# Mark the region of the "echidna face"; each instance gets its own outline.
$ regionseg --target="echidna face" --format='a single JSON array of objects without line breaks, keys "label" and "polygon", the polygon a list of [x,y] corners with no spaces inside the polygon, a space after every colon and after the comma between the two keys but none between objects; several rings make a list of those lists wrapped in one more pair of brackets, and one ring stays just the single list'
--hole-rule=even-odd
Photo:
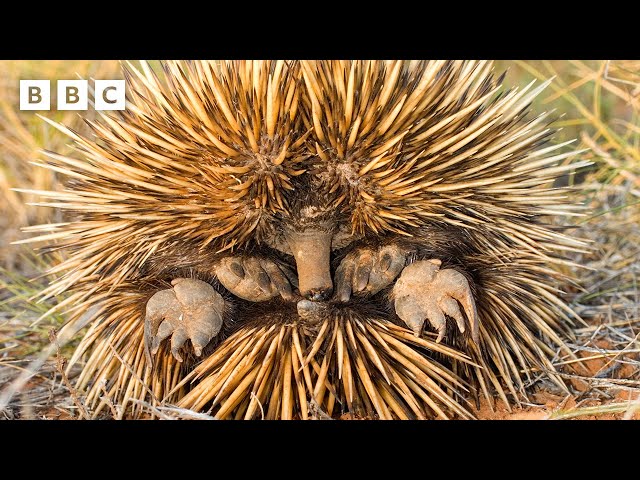
[{"label": "echidna face", "polygon": [[353,233],[348,217],[331,206],[330,197],[321,189],[313,190],[312,186],[317,186],[317,181],[307,181],[303,191],[296,191],[296,195],[292,199],[290,212],[275,217],[271,230],[271,234],[265,235],[264,240],[270,247],[294,257],[297,269],[300,294],[308,299],[316,301],[325,300],[332,294],[333,284],[330,268],[332,252],[347,246],[360,236]]}]

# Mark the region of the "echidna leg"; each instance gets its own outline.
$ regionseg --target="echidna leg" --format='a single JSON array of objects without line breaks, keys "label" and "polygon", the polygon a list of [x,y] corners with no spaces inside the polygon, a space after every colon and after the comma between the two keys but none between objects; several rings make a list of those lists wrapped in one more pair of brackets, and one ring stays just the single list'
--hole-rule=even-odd
[{"label": "echidna leg", "polygon": [[404,268],[409,251],[398,245],[386,245],[377,249],[365,248],[356,249],[345,256],[336,270],[335,278],[336,284],[335,297],[341,302],[348,302],[352,295],[373,295],[391,284],[402,270]]},{"label": "echidna leg", "polygon": [[437,343],[442,340],[446,331],[446,315],[454,319],[461,333],[466,331],[465,320],[458,304],[462,306],[470,326],[473,340],[478,342],[478,324],[476,306],[468,281],[463,274],[453,269],[440,270],[441,261],[436,259],[415,261],[403,270],[392,290],[392,296],[396,313],[413,331],[416,336],[420,335],[426,319],[438,332]]},{"label": "echidna leg", "polygon": [[291,285],[297,286],[296,275],[285,266],[281,266],[269,259],[252,256],[230,256],[224,258],[217,263],[214,268],[215,275],[225,288],[237,297],[254,302],[260,302],[270,300],[278,295],[290,302],[293,298]]},{"label": "echidna leg", "polygon": [[211,285],[201,280],[186,278],[177,278],[172,281],[173,288],[156,292],[147,302],[144,327],[145,339],[145,349],[150,356],[155,355],[162,341],[171,335],[171,350],[173,355],[178,361],[182,361],[181,349],[187,340],[191,340],[194,351],[197,356],[201,356],[202,350],[221,329],[223,323],[224,299]]}]

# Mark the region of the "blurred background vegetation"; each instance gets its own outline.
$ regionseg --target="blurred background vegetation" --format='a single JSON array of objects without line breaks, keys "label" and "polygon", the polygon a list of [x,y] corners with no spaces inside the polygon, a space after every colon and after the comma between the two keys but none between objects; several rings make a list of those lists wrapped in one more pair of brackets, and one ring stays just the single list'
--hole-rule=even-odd
[{"label": "blurred background vegetation", "polygon": [[[576,331],[575,350],[584,359],[581,372],[566,375],[577,393],[574,398],[552,414],[559,418],[587,415],[633,415],[638,409],[640,394],[640,291],[638,287],[640,258],[640,61],[559,61],[502,61],[495,63],[495,73],[507,72],[504,84],[508,87],[522,87],[533,80],[556,79],[535,101],[532,110],[537,113],[554,109],[557,120],[553,125],[560,129],[553,141],[577,140],[572,145],[576,150],[587,149],[580,158],[592,160],[594,165],[567,180],[575,186],[574,200],[588,204],[589,212],[586,217],[556,220],[574,225],[576,235],[591,240],[594,248],[591,254],[575,255],[574,262],[587,268],[566,267],[573,270],[579,284],[568,293],[571,305],[588,323]],[[42,273],[51,260],[35,255],[30,248],[10,243],[28,236],[21,227],[60,220],[51,209],[29,205],[39,200],[31,195],[15,192],[12,188],[44,190],[61,188],[55,172],[33,166],[31,162],[42,158],[42,148],[66,154],[71,150],[68,139],[31,112],[19,112],[19,79],[123,78],[118,61],[0,61],[0,364],[19,368],[25,360],[49,343],[48,329],[63,322],[59,316],[34,323],[50,306],[35,303],[32,299],[46,279],[30,280]],[[44,115],[79,131],[87,129],[78,112],[52,110]],[[90,108],[82,117],[91,119],[95,114]],[[564,358],[557,358],[558,366],[568,363]],[[52,88],[52,106],[56,95]],[[0,386],[4,377],[0,368]]]}]

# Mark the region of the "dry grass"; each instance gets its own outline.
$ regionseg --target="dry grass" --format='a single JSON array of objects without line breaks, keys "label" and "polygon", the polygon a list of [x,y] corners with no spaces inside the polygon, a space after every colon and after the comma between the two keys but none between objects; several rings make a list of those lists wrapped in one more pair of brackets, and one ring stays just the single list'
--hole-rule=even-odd
[{"label": "dry grass", "polygon": [[[524,84],[533,77],[542,79],[557,76],[545,95],[533,108],[540,112],[553,107],[560,118],[556,124],[564,129],[556,136],[558,141],[577,138],[575,149],[589,148],[584,158],[595,163],[584,177],[565,179],[576,185],[576,197],[590,206],[590,215],[574,221],[576,235],[589,239],[594,248],[591,254],[575,255],[574,261],[586,268],[577,269],[578,284],[569,291],[572,306],[588,323],[577,330],[570,345],[578,360],[559,353],[554,361],[571,388],[571,397],[559,398],[546,418],[639,418],[640,409],[640,61],[545,61],[539,62],[499,62],[497,69],[509,68],[507,84]],[[27,161],[39,158],[40,147],[65,152],[67,140],[29,112],[17,113],[17,78],[73,78],[76,71],[83,77],[111,77],[117,69],[116,62],[0,62],[0,233],[0,312],[0,387],[23,373],[25,383],[0,418],[79,418],[84,404],[76,404],[61,378],[55,352],[48,339],[50,329],[60,326],[62,318],[53,316],[35,322],[50,306],[29,300],[47,280],[29,281],[46,261],[8,243],[22,237],[18,227],[51,220],[49,210],[28,207],[29,197],[9,190],[13,187],[48,189],[57,185],[57,178],[46,170],[33,167]],[[168,405],[160,407],[145,404],[139,406],[158,418],[211,418],[206,415]],[[49,116],[74,128],[82,128],[82,122],[74,112],[52,112]],[[39,357],[42,366],[35,374],[29,370],[29,362]],[[107,416],[120,417],[119,406],[111,403]],[[546,385],[542,379],[531,387],[544,392]],[[61,348],[60,356],[68,357],[73,345]]]},{"label": "dry grass", "polygon": [[594,161],[593,169],[580,181],[578,197],[590,207],[590,215],[576,222],[576,234],[591,241],[595,249],[590,255],[576,255],[575,262],[587,267],[576,272],[580,288],[574,292],[573,308],[588,322],[588,326],[576,330],[572,349],[581,360],[571,361],[564,357],[557,358],[556,366],[571,366],[573,372],[563,374],[574,389],[573,407],[558,410],[550,418],[591,418],[602,416],[609,418],[631,418],[640,406],[640,116],[640,61],[584,62],[564,62],[516,63],[520,70],[542,79],[556,74],[556,80],[552,85],[553,93],[541,103],[563,106],[565,115],[558,123],[580,140],[579,148],[590,148],[585,158]]},{"label": "dry grass", "polygon": [[[591,240],[596,247],[596,251],[591,255],[578,259],[580,263],[590,268],[579,277],[582,291],[575,294],[573,307],[590,325],[575,330],[576,338],[570,345],[580,360],[570,363],[576,372],[564,374],[575,390],[575,406],[557,413],[557,418],[570,418],[615,413],[612,408],[618,408],[617,413],[631,415],[640,400],[640,209],[633,203],[638,201],[638,191],[633,195],[631,185],[606,185],[590,183],[594,190],[589,193],[590,204],[596,213],[581,226],[579,234]],[[557,366],[569,364],[565,358],[558,358]]]}]

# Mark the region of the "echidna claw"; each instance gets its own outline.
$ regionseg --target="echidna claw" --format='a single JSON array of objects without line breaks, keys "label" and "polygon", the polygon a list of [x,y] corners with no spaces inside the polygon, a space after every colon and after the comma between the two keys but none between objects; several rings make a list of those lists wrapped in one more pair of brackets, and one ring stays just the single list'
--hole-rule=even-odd
[{"label": "echidna claw", "polygon": [[291,277],[291,271],[269,259],[251,256],[229,256],[220,260],[214,269],[217,278],[224,287],[237,297],[254,302],[260,302],[269,300],[279,295],[287,301],[293,300],[293,296],[291,284],[295,283]]},{"label": "echidna claw", "polygon": [[426,319],[435,328],[438,334],[436,342],[442,342],[446,332],[446,315],[454,319],[461,334],[466,331],[465,319],[459,306],[462,305],[465,314],[471,328],[471,336],[474,341],[478,343],[478,323],[476,305],[468,282],[463,274],[453,269],[440,270],[441,260],[434,259],[414,262],[403,270],[394,287],[392,292],[396,314],[409,326],[416,336],[420,336]]},{"label": "echidna claw", "polygon": [[183,362],[182,349],[187,340],[191,341],[196,356],[200,356],[203,349],[221,329],[224,309],[224,301],[222,297],[209,283],[195,279],[179,278],[172,281],[173,288],[156,292],[147,302],[144,328],[145,332],[145,351],[149,360],[156,354],[162,342],[171,335],[171,353],[178,361]]},{"label": "echidna claw", "polygon": [[336,282],[335,297],[338,301],[345,303],[349,301],[352,295],[374,295],[392,283],[405,266],[408,251],[397,245],[384,245],[380,249],[364,248],[357,249],[346,255],[337,268],[335,278]]}]

